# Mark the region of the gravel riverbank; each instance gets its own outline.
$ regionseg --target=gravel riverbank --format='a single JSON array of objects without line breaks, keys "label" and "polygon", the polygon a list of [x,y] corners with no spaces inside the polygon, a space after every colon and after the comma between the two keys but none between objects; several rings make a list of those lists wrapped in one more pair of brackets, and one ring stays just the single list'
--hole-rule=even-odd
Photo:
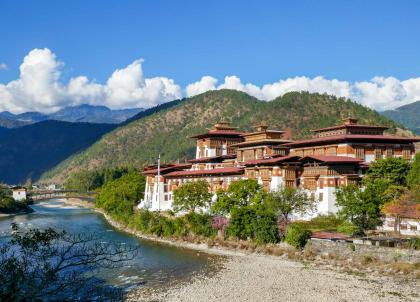
[{"label": "gravel riverbank", "polygon": [[363,277],[336,272],[330,269],[315,267],[307,267],[300,263],[269,256],[248,255],[244,256],[233,256],[225,263],[225,267],[213,277],[199,276],[189,283],[177,286],[161,292],[146,292],[138,291],[131,294],[128,301],[176,301],[193,302],[228,301],[232,302],[241,301],[312,301],[316,302],[327,301],[335,302],[340,301],[420,301],[420,287],[418,282],[399,281],[395,279],[380,277]]},{"label": "gravel riverbank", "polygon": [[[218,302],[227,301],[231,302],[242,301],[315,301],[361,301],[365,302],[376,301],[420,301],[420,283],[418,279],[409,280],[398,277],[382,277],[371,274],[364,274],[356,275],[336,271],[334,267],[322,266],[311,266],[279,257],[264,255],[252,254],[219,248],[208,248],[206,244],[198,244],[162,239],[141,234],[114,221],[105,213],[100,210],[94,209],[104,215],[108,222],[115,227],[139,237],[162,243],[188,248],[215,254],[221,254],[229,257],[220,271],[210,276],[203,275],[197,276],[192,280],[163,289],[142,289],[134,290],[129,294],[128,301],[150,301]],[[70,203],[81,206],[86,205],[84,201],[71,200]]]}]

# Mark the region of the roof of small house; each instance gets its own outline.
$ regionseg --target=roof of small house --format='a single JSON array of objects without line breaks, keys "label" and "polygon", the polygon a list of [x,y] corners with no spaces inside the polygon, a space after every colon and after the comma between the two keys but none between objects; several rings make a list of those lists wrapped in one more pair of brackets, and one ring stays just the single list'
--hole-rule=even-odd
[{"label": "roof of small house", "polygon": [[274,157],[262,159],[259,159],[247,161],[243,163],[245,166],[264,165],[271,165],[280,163],[284,162],[293,161],[298,161],[300,158],[300,156],[282,156],[280,157]]},{"label": "roof of small house", "polygon": [[188,160],[188,162],[193,163],[207,163],[216,162],[220,162],[226,159],[231,159],[236,158],[236,154],[228,154],[226,155],[217,156],[209,157],[203,157],[201,158]]}]

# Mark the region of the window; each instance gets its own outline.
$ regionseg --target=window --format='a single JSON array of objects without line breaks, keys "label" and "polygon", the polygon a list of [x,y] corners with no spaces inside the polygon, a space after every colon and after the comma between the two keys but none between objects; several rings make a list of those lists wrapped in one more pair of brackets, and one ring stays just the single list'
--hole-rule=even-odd
[{"label": "window", "polygon": [[382,157],[382,149],[380,148],[375,148],[375,159],[381,159]]},{"label": "window", "polygon": [[326,155],[334,155],[334,157],[337,153],[337,151],[336,147],[331,147],[327,149],[328,154]]},{"label": "window", "polygon": [[415,225],[410,225],[410,230],[412,231],[416,231],[417,230],[417,226]]},{"label": "window", "polygon": [[323,199],[323,193],[319,193],[319,201],[322,201]]},{"label": "window", "polygon": [[400,230],[407,230],[407,225],[405,224],[400,224]]},{"label": "window", "polygon": [[402,151],[402,155],[404,159],[411,159],[411,153],[409,148],[403,148]]},{"label": "window", "polygon": [[393,156],[393,148],[387,148],[386,151],[386,157],[388,158],[392,158]]},{"label": "window", "polygon": [[355,148],[356,158],[361,159],[363,159],[364,161],[365,157],[365,151],[364,147],[361,147],[359,146]]}]

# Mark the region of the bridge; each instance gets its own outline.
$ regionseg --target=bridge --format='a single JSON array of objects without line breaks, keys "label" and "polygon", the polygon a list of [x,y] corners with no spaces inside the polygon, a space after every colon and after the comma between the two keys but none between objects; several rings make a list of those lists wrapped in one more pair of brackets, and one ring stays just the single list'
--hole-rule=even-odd
[{"label": "bridge", "polygon": [[32,199],[34,201],[46,200],[60,198],[95,198],[97,194],[96,192],[82,192],[71,190],[39,190],[41,191],[36,191],[30,192],[28,197]]}]

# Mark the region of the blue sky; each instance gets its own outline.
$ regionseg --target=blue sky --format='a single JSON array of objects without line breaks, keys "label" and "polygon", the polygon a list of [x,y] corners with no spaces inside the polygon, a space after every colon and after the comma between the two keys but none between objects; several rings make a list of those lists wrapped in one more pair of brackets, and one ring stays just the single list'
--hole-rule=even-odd
[{"label": "blue sky", "polygon": [[[84,75],[91,81],[104,84],[115,70],[123,68],[141,58],[146,61],[139,64],[146,78],[163,77],[174,80],[182,95],[189,95],[184,88],[206,75],[218,80],[217,85],[223,84],[225,76],[236,76],[244,83],[251,83],[261,88],[265,84],[297,77],[335,79],[348,82],[352,91],[356,82],[370,82],[376,76],[386,78],[391,77],[402,81],[419,78],[420,62],[420,28],[418,16],[420,9],[420,1],[187,1],[12,1],[0,0],[0,65],[0,81],[4,86],[20,77],[19,66],[32,49],[48,49],[56,56],[56,60],[61,62],[59,82],[66,83],[72,78]],[[17,111],[29,109],[28,104],[21,105],[14,95],[12,88],[8,88],[10,103],[7,108]],[[404,102],[397,98],[395,105],[413,101],[417,96],[417,87],[415,92],[405,92]],[[149,104],[144,102],[126,102],[120,101],[106,103],[112,107]],[[169,97],[152,101],[150,105],[166,101]],[[51,107],[52,111],[63,105],[63,101]],[[357,98],[360,90],[348,95]],[[36,104],[32,109],[43,109]],[[379,107],[386,108],[380,101]]]}]

